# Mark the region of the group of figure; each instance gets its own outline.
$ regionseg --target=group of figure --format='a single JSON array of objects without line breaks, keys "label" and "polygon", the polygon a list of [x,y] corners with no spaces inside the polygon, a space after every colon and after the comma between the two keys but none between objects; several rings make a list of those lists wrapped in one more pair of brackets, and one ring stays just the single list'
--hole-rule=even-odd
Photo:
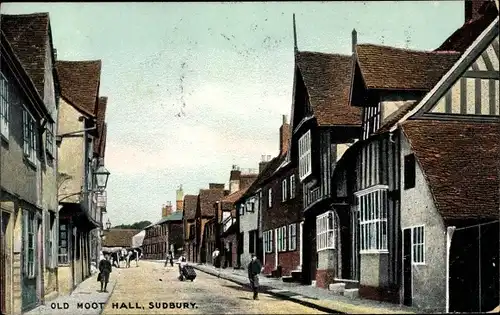
[{"label": "group of figure", "polygon": [[[232,258],[231,252],[229,248],[225,248],[224,253],[224,257],[221,254],[218,248],[216,248],[212,253],[212,262],[215,268],[225,268],[229,267],[230,261]],[[225,263],[222,266],[222,262]],[[224,260],[222,261],[222,259],[224,258]]]},{"label": "group of figure", "polygon": [[136,267],[138,267],[138,262],[139,260],[142,256],[142,250],[139,248],[134,248],[132,249],[122,249],[119,251],[112,253],[111,256],[112,265],[116,267],[117,268],[121,268],[120,263],[121,261],[125,261],[125,266],[126,268],[130,268],[130,262],[134,260],[136,261]]}]

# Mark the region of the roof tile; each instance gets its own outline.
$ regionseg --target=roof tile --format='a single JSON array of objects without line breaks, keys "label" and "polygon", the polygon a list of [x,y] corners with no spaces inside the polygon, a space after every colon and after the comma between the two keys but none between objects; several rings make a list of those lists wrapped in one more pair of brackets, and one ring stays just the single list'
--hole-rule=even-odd
[{"label": "roof tile", "polygon": [[132,247],[132,238],[142,230],[136,229],[111,229],[109,230],[105,230],[104,233],[105,238],[103,240],[103,247]]},{"label": "roof tile", "polygon": [[196,215],[196,211],[198,199],[198,195],[185,195],[184,200],[183,206],[184,208],[184,218],[187,220],[191,220],[195,219]]},{"label": "roof tile", "polygon": [[97,102],[100,79],[101,71],[101,60],[93,60],[91,61],[57,61],[56,66],[59,77],[61,89],[61,95],[81,111],[89,116],[96,117],[96,112]]},{"label": "roof tile", "polygon": [[349,105],[349,97],[352,67],[352,57],[343,55],[303,51],[298,53],[297,58],[297,63],[308,92],[311,105],[319,126],[344,125],[357,125],[361,124],[361,120],[360,109]]},{"label": "roof tile", "polygon": [[206,217],[215,216],[216,211],[214,206],[216,201],[220,200],[225,196],[226,192],[224,189],[200,189],[198,201],[201,216]]},{"label": "roof tile", "polygon": [[402,124],[403,131],[409,141],[417,160],[422,168],[435,201],[437,209],[445,220],[458,219],[498,219],[499,199],[498,187],[500,183],[497,171],[498,154],[500,147],[498,140],[500,133],[500,123],[492,123],[427,120],[411,120]]},{"label": "roof tile", "polygon": [[460,57],[460,52],[440,52],[418,51],[397,48],[393,47],[368,44],[361,44],[356,46],[356,51],[357,59],[366,87],[370,89],[391,89],[414,90],[426,91],[431,90],[434,86],[441,78],[453,65]]}]

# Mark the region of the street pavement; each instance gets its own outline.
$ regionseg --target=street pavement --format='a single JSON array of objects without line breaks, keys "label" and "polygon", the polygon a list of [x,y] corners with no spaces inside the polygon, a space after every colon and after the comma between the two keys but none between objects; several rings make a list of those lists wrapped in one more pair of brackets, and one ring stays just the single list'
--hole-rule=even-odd
[{"label": "street pavement", "polygon": [[230,281],[211,276],[203,272],[198,271],[196,280],[192,281],[178,281],[178,265],[164,267],[162,263],[150,261],[141,261],[138,266],[127,269],[120,269],[120,276],[111,296],[103,311],[103,314],[327,314],[316,309],[304,306],[291,301],[268,294],[260,294],[258,301],[252,300],[252,292],[247,288]]}]

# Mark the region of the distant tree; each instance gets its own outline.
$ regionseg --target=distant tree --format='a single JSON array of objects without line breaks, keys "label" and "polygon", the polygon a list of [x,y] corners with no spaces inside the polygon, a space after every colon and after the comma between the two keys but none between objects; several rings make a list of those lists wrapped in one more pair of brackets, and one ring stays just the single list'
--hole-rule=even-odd
[{"label": "distant tree", "polygon": [[132,224],[126,224],[118,225],[111,228],[115,229],[137,229],[141,230],[148,226],[152,224],[152,222],[145,220],[147,221],[142,221],[136,222]]}]

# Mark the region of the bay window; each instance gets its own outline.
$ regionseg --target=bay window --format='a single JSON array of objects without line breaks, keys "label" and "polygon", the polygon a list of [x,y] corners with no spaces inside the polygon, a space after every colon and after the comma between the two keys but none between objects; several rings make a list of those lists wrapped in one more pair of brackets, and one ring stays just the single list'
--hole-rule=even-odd
[{"label": "bay window", "polygon": [[357,194],[358,202],[358,208],[360,212],[360,248],[361,252],[382,252],[387,251],[387,186],[381,186],[372,188],[364,192]]},{"label": "bay window", "polygon": [[324,250],[331,249],[335,249],[335,217],[333,211],[328,211],[316,217],[316,233],[317,235],[316,240],[317,244],[316,244],[318,252]]}]

